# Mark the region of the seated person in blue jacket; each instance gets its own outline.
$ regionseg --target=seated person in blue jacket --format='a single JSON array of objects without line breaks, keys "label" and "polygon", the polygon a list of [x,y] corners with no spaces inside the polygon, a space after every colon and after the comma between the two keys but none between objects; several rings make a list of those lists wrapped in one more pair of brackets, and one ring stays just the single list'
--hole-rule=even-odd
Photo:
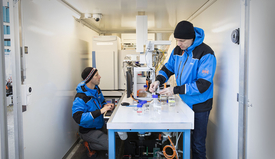
[{"label": "seated person in blue jacket", "polygon": [[96,152],[91,150],[108,150],[108,139],[106,127],[103,117],[103,115],[106,111],[114,109],[114,103],[106,103],[103,95],[98,85],[99,85],[101,76],[99,74],[97,69],[92,67],[88,67],[83,70],[82,74],[83,82],[79,83],[76,89],[77,93],[74,100],[72,108],[72,114],[73,118],[79,125],[79,130],[80,136],[84,141],[84,145],[88,150],[88,155],[91,156]]}]

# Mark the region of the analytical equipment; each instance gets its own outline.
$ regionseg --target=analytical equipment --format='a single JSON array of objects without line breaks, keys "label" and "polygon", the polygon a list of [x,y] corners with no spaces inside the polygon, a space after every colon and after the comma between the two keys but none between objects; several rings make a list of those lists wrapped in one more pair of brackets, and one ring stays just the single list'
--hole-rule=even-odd
[{"label": "analytical equipment", "polygon": [[[150,84],[151,83],[155,81],[155,65],[153,65],[153,53],[155,50],[155,46],[164,45],[170,45],[171,43],[171,41],[149,41],[146,45],[146,49],[145,54],[141,54],[140,57],[140,59],[145,59],[145,61],[142,61],[139,63],[147,65],[144,67],[134,67],[133,74],[134,78],[133,83],[133,97],[142,100],[149,100],[152,98],[148,96],[146,97],[138,97],[137,93],[139,89],[143,89],[144,84],[149,84],[147,85],[148,87],[146,88],[149,88]],[[144,75],[144,78],[139,78],[140,76],[138,75],[142,73],[140,72],[146,72],[147,76],[146,78]]]}]

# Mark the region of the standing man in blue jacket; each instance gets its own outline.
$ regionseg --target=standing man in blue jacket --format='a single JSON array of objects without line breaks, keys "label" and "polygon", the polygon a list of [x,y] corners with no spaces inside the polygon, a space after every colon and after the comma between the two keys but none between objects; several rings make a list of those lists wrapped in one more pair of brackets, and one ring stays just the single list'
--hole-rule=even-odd
[{"label": "standing man in blue jacket", "polygon": [[92,67],[88,67],[83,70],[81,77],[85,80],[78,84],[77,89],[76,87],[77,92],[72,108],[72,114],[73,118],[79,125],[79,131],[81,138],[85,141],[84,144],[88,151],[88,155],[91,156],[96,152],[91,150],[108,150],[108,138],[105,124],[103,116],[104,113],[109,110],[113,110],[114,106],[114,103],[106,103],[103,95],[98,85],[99,85],[101,76],[98,74],[98,70]]},{"label": "standing man in blue jacket", "polygon": [[166,82],[171,75],[175,75],[177,86],[175,87],[167,87],[158,93],[169,95],[178,94],[185,103],[195,112],[194,129],[191,134],[191,146],[193,159],[206,159],[206,153],[205,142],[207,131],[207,125],[211,108],[212,110],[213,96],[213,79],[216,67],[216,58],[213,50],[203,42],[204,38],[204,32],[201,28],[193,27],[193,24],[187,21],[180,21],[177,25],[174,31],[174,36],[177,42],[177,45],[172,52],[168,61],[159,72],[155,82],[152,83],[149,91],[154,92],[158,86]]}]

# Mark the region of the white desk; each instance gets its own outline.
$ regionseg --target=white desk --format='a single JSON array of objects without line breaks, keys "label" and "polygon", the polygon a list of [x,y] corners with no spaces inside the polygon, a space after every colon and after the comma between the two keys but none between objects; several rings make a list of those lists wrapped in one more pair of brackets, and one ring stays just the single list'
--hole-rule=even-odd
[{"label": "white desk", "polygon": [[161,117],[162,118],[152,119],[151,115],[149,114],[138,115],[133,109],[133,107],[123,106],[120,105],[121,102],[129,102],[131,105],[134,101],[130,98],[126,98],[125,92],[120,102],[109,119],[107,125],[108,132],[109,138],[109,159],[115,159],[115,132],[183,132],[183,153],[184,159],[190,159],[190,129],[194,129],[194,113],[191,108],[182,101],[179,96],[176,96],[176,107],[170,108],[168,112],[162,112]]}]

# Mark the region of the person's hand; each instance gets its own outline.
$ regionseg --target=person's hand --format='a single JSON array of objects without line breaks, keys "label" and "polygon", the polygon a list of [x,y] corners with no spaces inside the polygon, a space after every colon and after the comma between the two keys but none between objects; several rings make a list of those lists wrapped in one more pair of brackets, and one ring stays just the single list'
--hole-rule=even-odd
[{"label": "person's hand", "polygon": [[159,81],[153,81],[155,82],[151,83],[149,91],[151,92],[155,92],[160,83]]},{"label": "person's hand", "polygon": [[165,95],[170,96],[174,94],[174,90],[173,92],[174,87],[170,87],[166,88],[160,91],[159,93]]},{"label": "person's hand", "polygon": [[107,103],[106,105],[110,106],[112,111],[114,108],[114,104],[112,103]]},{"label": "person's hand", "polygon": [[112,103],[108,103],[106,104],[105,104],[103,108],[101,110],[101,114],[102,114],[109,110],[113,110],[114,108],[114,104]]}]

